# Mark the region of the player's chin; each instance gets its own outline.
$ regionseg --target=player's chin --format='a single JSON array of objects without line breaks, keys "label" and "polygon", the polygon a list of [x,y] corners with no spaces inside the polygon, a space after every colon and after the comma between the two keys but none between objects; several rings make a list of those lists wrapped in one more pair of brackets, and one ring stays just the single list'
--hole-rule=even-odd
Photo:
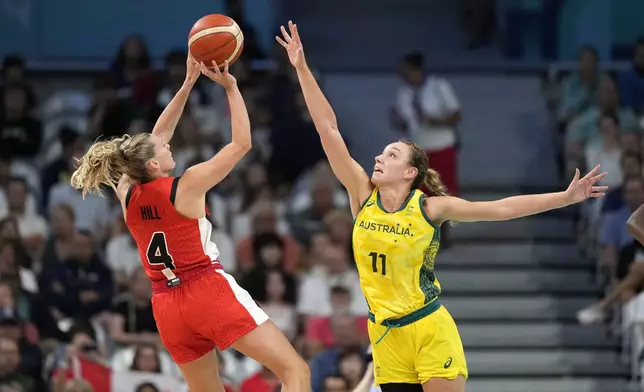
[{"label": "player's chin", "polygon": [[171,157],[168,163],[166,172],[170,172],[175,169],[176,165],[176,163]]},{"label": "player's chin", "polygon": [[371,183],[376,186],[382,184],[382,179],[383,181],[382,174],[383,173],[378,172],[374,172],[371,177]]}]

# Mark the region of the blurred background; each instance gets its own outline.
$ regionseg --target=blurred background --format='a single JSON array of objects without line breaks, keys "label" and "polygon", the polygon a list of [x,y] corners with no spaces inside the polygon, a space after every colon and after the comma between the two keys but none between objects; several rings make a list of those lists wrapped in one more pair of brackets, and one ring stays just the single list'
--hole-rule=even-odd
[{"label": "blurred background", "polygon": [[[0,0],[0,197],[0,392],[69,391],[185,391],[179,373],[160,343],[150,306],[150,287],[114,196],[81,198],[68,184],[74,161],[98,137],[150,131],[157,117],[184,80],[188,29],[206,13],[227,13],[241,25],[246,39],[243,56],[233,67],[249,109],[255,148],[225,181],[207,196],[222,264],[246,287],[310,363],[314,392],[350,392],[364,373],[367,309],[359,287],[350,245],[352,222],[346,194],[329,169],[288,61],[273,39],[279,25],[292,19],[298,23],[308,59],[337,113],[341,128],[354,156],[370,173],[374,158],[387,143],[408,136],[422,145],[452,193],[472,200],[491,200],[514,194],[564,190],[576,167],[586,171],[599,163],[609,174],[610,195],[593,203],[505,223],[458,224],[445,234],[437,272],[445,290],[442,300],[458,322],[470,369],[469,392],[612,392],[640,390],[644,324],[644,249],[626,233],[625,223],[631,211],[644,202],[641,135],[644,106],[644,2],[637,0],[323,0],[194,0],[179,3],[168,0]],[[204,77],[193,91],[172,143],[178,176],[188,166],[211,157],[230,136],[228,110],[223,91]],[[280,386],[271,372],[233,350],[220,353],[222,374],[229,392],[271,392]]]}]

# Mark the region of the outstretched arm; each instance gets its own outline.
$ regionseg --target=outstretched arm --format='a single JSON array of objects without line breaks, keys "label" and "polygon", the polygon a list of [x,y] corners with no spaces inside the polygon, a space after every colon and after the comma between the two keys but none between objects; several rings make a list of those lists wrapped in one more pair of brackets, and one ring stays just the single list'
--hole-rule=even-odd
[{"label": "outstretched arm", "polygon": [[303,49],[297,28],[293,23],[289,22],[290,35],[282,25],[281,29],[283,38],[276,37],[277,41],[287,50],[289,58],[296,70],[306,104],[320,138],[324,150],[334,173],[347,190],[352,202],[352,211],[356,214],[362,202],[368,198],[372,189],[369,177],[360,165],[351,157],[347,147],[339,131],[336,116],[331,106],[324,95],[307,64],[304,56]]},{"label": "outstretched arm", "polygon": [[169,143],[173,135],[174,131],[181,116],[191,91],[200,74],[200,66],[189,53],[187,61],[187,69],[186,78],[183,85],[160,115],[152,131],[152,134],[162,139],[165,143]]},{"label": "outstretched arm", "polygon": [[251,148],[250,121],[244,100],[237,86],[235,78],[228,73],[228,61],[222,74],[217,65],[213,63],[214,72],[201,64],[201,71],[210,78],[225,88],[230,108],[231,118],[232,141],[221,149],[214,157],[207,161],[191,167],[183,175],[179,184],[182,194],[188,192],[191,196],[200,197],[226,177]]},{"label": "outstretched arm", "polygon": [[486,221],[501,221],[514,219],[537,214],[547,211],[568,206],[582,201],[590,197],[603,197],[608,187],[594,185],[608,173],[597,174],[600,166],[597,166],[581,180],[579,170],[577,170],[575,176],[566,191],[553,193],[515,196],[488,202],[470,202],[459,198],[446,196],[428,198],[425,208],[428,215],[434,222],[455,221],[465,222]]}]

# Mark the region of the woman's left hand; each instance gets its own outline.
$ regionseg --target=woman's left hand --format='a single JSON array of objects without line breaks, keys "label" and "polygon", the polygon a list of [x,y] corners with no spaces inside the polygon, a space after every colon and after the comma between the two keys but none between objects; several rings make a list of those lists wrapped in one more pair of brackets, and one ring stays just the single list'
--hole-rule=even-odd
[{"label": "woman's left hand", "polygon": [[199,63],[194,59],[189,52],[186,64],[186,83],[190,84],[194,84],[198,79],[201,74],[201,68]]},{"label": "woman's left hand", "polygon": [[598,165],[581,179],[580,178],[580,173],[579,169],[576,169],[575,175],[567,190],[565,192],[566,198],[570,204],[578,203],[588,198],[604,197],[609,187],[594,185],[608,174],[605,172],[598,174],[600,166]]}]

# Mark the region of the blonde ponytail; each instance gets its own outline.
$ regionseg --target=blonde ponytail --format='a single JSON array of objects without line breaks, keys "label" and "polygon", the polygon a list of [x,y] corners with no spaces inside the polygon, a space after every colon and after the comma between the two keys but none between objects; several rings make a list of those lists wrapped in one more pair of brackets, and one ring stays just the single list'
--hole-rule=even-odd
[{"label": "blonde ponytail", "polygon": [[149,140],[150,134],[144,133],[131,137],[127,135],[109,140],[94,143],[82,157],[77,160],[76,169],[72,175],[71,180],[72,187],[82,191],[83,198],[88,193],[93,193],[103,197],[102,187],[106,185],[116,190],[116,186],[122,175],[126,174],[135,181],[142,182],[146,181],[149,176],[146,165],[148,160],[154,158],[154,146]]},{"label": "blonde ponytail", "polygon": [[447,189],[445,185],[441,181],[439,173],[433,169],[428,168],[425,175],[423,183],[429,190],[433,195],[438,196],[446,196],[449,194]]}]

